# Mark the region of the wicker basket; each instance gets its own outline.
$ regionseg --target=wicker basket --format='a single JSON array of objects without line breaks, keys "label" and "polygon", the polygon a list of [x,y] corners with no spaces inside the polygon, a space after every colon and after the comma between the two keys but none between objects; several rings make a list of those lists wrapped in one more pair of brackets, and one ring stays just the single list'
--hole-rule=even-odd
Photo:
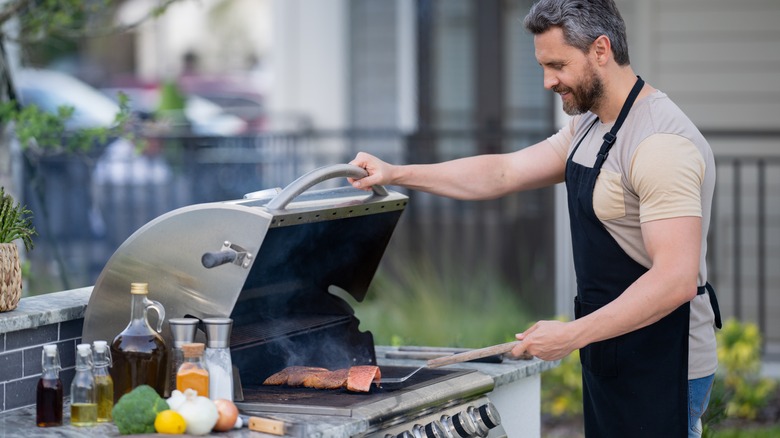
[{"label": "wicker basket", "polygon": [[21,297],[22,287],[22,281],[21,266],[19,256],[18,249],[15,243],[0,243],[0,312],[14,310],[17,306]]}]

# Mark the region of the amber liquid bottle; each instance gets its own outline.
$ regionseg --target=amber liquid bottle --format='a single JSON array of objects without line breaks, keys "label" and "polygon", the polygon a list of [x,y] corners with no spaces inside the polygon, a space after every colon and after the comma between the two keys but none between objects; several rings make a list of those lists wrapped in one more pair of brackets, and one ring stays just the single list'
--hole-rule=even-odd
[{"label": "amber liquid bottle", "polygon": [[97,404],[97,422],[110,422],[112,419],[112,410],[114,403],[114,389],[113,380],[109,372],[111,361],[110,351],[106,341],[99,340],[93,342],[94,352],[93,356],[94,360],[93,373],[95,381]]},{"label": "amber liquid bottle", "polygon": [[[166,345],[160,333],[165,316],[164,308],[160,303],[147,298],[149,286],[145,283],[132,283],[131,288],[131,312],[129,325],[113,340],[111,347],[111,355],[114,362],[110,372],[114,385],[114,402],[136,387],[145,384],[155,389],[161,397],[165,394],[168,366]],[[158,315],[157,330],[152,329],[147,320],[147,313],[150,308],[156,311]]]},{"label": "amber liquid bottle", "polygon": [[63,387],[60,377],[59,379],[60,364],[58,352],[56,345],[52,344],[43,345],[42,360],[42,375],[37,385],[36,400],[36,424],[40,427],[46,427],[61,426],[63,423]]}]

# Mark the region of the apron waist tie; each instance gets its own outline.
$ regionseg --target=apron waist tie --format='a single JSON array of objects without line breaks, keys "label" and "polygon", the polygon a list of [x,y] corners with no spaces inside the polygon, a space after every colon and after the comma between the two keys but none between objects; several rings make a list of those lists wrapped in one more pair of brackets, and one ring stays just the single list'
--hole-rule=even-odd
[{"label": "apron waist tie", "polygon": [[697,289],[697,295],[702,295],[706,292],[708,293],[710,302],[714,313],[715,319],[715,324],[718,329],[722,329],[722,323],[720,311],[717,298],[713,287],[708,283],[706,283],[705,286],[699,286]]}]

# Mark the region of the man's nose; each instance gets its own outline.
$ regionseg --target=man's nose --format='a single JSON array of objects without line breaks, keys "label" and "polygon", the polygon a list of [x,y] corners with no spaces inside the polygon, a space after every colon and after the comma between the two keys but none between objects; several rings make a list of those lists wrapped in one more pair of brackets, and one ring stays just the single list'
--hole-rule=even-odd
[{"label": "man's nose", "polygon": [[559,84],[559,81],[556,75],[549,73],[545,72],[543,82],[544,88],[549,90],[553,88],[555,86]]}]

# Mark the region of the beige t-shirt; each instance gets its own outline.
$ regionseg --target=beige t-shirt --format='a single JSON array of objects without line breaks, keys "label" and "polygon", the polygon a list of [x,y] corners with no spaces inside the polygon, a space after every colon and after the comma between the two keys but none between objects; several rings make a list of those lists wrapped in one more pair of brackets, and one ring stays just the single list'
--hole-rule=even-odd
[{"label": "beige t-shirt", "polygon": [[[715,180],[715,164],[710,146],[692,122],[664,93],[658,91],[636,101],[617,135],[617,139],[597,179],[593,197],[594,211],[605,227],[620,246],[631,258],[648,269],[652,264],[643,243],[640,225],[645,222],[676,217],[695,216],[702,218],[702,245],[698,283],[701,287],[706,283],[707,275],[706,258],[707,238]],[[714,315],[707,293],[695,297],[691,303],[689,340],[689,379],[704,377],[714,373],[717,367],[717,359],[714,326]],[[592,112],[572,118],[569,124],[547,140],[564,161],[596,117]],[[593,166],[604,135],[614,125],[598,122],[586,135],[573,157],[575,162],[589,167]]]}]

